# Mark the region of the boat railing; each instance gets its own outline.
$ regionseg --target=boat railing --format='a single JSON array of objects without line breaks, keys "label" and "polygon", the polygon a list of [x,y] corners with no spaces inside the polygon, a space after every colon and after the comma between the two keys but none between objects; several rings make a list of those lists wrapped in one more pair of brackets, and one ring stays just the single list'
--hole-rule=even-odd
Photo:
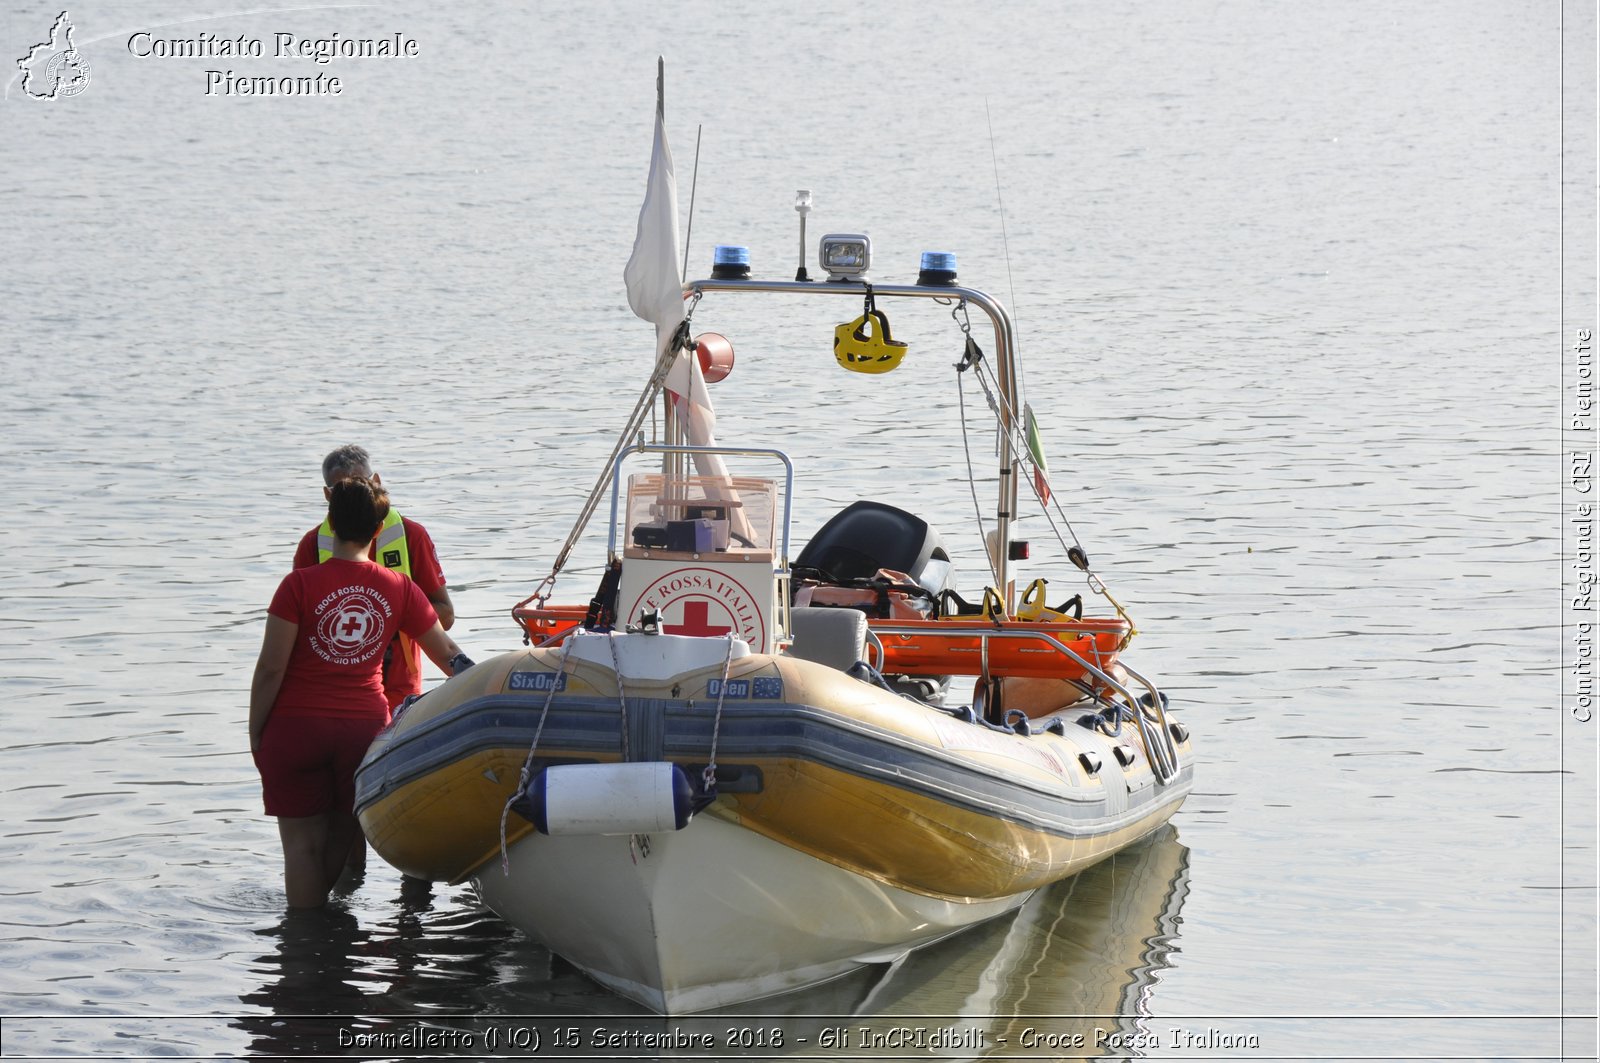
[{"label": "boat railing", "polygon": [[[1159,765],[1157,772],[1162,782],[1169,782],[1178,775],[1179,765],[1175,739],[1165,711],[1165,698],[1152,681],[1123,662],[1122,670],[1147,690],[1147,696],[1136,701],[1134,705],[1134,719],[1154,766]],[[1155,727],[1154,742],[1150,733],[1152,723]]]},{"label": "boat railing", "polygon": [[767,448],[724,446],[705,446],[689,444],[642,443],[622,447],[613,463],[611,489],[610,525],[608,533],[608,553],[612,558],[619,557],[618,543],[621,473],[624,462],[632,455],[653,453],[658,454],[736,456],[752,456],[772,458],[780,462],[784,468],[783,515],[780,524],[781,542],[778,567],[787,575],[790,541],[794,473],[791,459],[783,451]]},{"label": "boat railing", "polygon": [[[1013,514],[1017,512],[1019,475],[1014,472],[1020,453],[1014,448],[1021,408],[1014,356],[1016,345],[1014,329],[1009,313],[997,298],[984,291],[956,284],[910,285],[845,280],[795,281],[730,278],[692,280],[684,284],[684,295],[697,303],[705,294],[715,292],[861,297],[869,291],[874,299],[909,299],[932,300],[941,305],[972,306],[988,318],[993,328],[993,358],[999,395],[997,414],[1000,430],[997,442],[1000,474],[997,505],[994,516],[997,544],[1008,542]],[[1003,589],[1007,610],[1012,607],[1008,552],[1003,548],[991,550],[990,563],[995,575],[995,586]]]},{"label": "boat railing", "polygon": [[[1078,652],[1051,633],[1037,630],[993,629],[973,625],[963,629],[962,633],[979,639],[980,679],[991,680],[989,644],[993,640],[1024,640],[1042,643],[1094,679],[1094,685],[1067,679],[1072,685],[1098,698],[1109,700],[1133,720],[1155,777],[1164,784],[1175,780],[1180,768],[1176,746],[1165,712],[1163,696],[1153,681],[1124,664],[1120,664],[1121,671],[1146,691],[1146,697],[1136,697],[1128,687],[1107,670]],[[889,636],[917,637],[927,634],[927,626],[874,620],[870,628],[880,639]],[[1109,696],[1098,692],[1100,688],[1111,692]]]}]

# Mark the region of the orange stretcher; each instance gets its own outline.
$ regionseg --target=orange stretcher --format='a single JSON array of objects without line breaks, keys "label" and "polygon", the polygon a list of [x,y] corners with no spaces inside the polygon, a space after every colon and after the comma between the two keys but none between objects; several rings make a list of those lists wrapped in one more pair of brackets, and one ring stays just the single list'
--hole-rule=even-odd
[{"label": "orange stretcher", "polygon": [[[1083,664],[1108,672],[1132,629],[1126,620],[1094,618],[1041,621],[962,617],[933,620],[869,618],[868,624],[883,646],[884,658],[877,666],[884,673],[907,675],[962,675],[1075,680],[1094,686],[1096,681]],[[518,605],[512,614],[535,645],[559,640],[583,625],[588,608],[582,605]]]},{"label": "orange stretcher", "polygon": [[883,644],[884,660],[880,672],[910,675],[970,675],[988,677],[1019,677],[1078,680],[1093,685],[1095,680],[1084,664],[1107,673],[1130,634],[1131,626],[1126,620],[1094,618],[1057,621],[998,620],[963,617],[938,620],[869,620],[869,626]]}]

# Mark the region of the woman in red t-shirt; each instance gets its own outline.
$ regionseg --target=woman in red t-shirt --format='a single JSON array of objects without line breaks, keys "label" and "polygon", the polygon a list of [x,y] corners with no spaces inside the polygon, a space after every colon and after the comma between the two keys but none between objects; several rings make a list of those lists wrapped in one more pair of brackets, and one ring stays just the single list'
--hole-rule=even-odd
[{"label": "woman in red t-shirt", "polygon": [[284,851],[286,892],[290,908],[323,905],[361,831],[354,813],[354,773],[372,740],[391,718],[382,679],[383,652],[399,631],[415,639],[440,668],[451,676],[472,664],[441,626],[431,604],[413,580],[370,561],[367,552],[390,508],[385,490],[368,479],[350,478],[332,486],[328,518],[338,540],[328,563],[292,571],[281,583],[269,607],[264,639],[251,687],[249,730],[251,752],[262,778],[266,814],[277,817]]}]

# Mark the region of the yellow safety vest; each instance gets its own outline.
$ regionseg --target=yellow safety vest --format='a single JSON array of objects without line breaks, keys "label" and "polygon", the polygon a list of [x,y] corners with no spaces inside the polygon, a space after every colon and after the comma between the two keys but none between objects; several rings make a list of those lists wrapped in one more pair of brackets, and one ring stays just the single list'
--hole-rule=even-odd
[{"label": "yellow safety vest", "polygon": [[[411,568],[408,546],[401,515],[392,508],[381,526],[374,549],[374,555],[377,562],[387,568],[395,570],[410,578]],[[326,518],[317,532],[318,562],[323,563],[331,558],[337,538]]]}]

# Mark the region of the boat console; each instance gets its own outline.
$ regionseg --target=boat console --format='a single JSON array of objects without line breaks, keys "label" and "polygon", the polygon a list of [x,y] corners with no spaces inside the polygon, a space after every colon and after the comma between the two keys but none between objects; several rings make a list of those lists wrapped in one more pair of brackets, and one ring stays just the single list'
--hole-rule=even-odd
[{"label": "boat console", "polygon": [[[779,451],[642,446],[630,448],[619,456],[613,482],[610,558],[622,562],[615,602],[617,623],[671,635],[732,637],[745,643],[751,652],[772,653],[788,641],[787,554],[790,480],[784,480],[783,508],[779,509],[779,484],[774,478],[720,473],[690,475],[683,459],[743,453],[789,462]],[[622,460],[642,451],[662,454],[662,470],[632,474],[627,478],[625,504],[620,498]]]}]

